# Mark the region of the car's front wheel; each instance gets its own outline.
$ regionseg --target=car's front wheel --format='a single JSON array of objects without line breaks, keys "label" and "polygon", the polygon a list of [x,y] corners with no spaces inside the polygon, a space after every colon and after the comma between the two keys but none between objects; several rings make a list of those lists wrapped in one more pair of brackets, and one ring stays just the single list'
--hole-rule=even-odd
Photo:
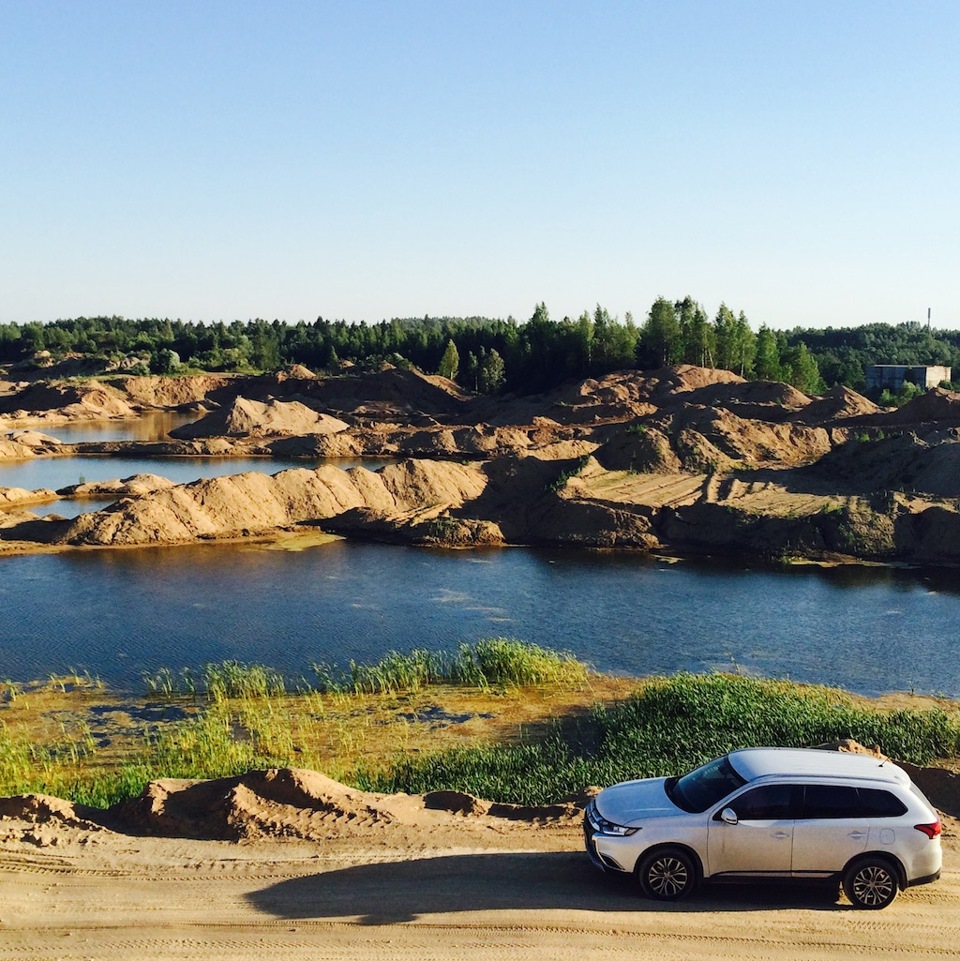
[{"label": "car's front wheel", "polygon": [[899,883],[896,871],[886,859],[877,857],[863,859],[853,864],[846,872],[843,879],[843,890],[849,900],[855,907],[867,909],[882,909],[892,903],[896,897],[899,889]]},{"label": "car's front wheel", "polygon": [[687,896],[696,889],[699,879],[696,863],[691,855],[681,848],[662,848],[648,855],[641,861],[637,871],[638,879],[644,894],[653,899],[668,901],[678,900]]}]

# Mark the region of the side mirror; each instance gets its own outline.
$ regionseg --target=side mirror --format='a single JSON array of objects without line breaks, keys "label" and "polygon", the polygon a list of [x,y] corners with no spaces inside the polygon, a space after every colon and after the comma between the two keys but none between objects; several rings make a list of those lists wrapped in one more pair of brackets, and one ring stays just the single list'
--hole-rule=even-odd
[{"label": "side mirror", "polygon": [[738,817],[736,813],[733,809],[728,807],[723,809],[720,815],[720,819],[725,823],[732,825],[738,825]]}]

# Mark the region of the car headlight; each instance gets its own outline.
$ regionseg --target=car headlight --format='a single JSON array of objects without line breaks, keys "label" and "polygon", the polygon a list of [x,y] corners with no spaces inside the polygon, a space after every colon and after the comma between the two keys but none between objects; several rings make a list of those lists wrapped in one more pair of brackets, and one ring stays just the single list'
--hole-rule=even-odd
[{"label": "car headlight", "polygon": [[640,829],[636,827],[629,827],[612,823],[603,819],[599,819],[598,833],[606,835],[619,836],[623,837],[635,834]]},{"label": "car headlight", "polygon": [[641,828],[635,827],[629,827],[617,824],[606,819],[599,815],[595,803],[593,803],[588,810],[588,816],[596,833],[609,836],[625,837],[635,834]]}]

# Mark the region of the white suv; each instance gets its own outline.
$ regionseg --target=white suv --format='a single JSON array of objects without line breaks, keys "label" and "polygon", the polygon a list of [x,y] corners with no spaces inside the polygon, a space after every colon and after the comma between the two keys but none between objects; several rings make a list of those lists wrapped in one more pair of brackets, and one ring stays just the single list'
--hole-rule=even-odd
[{"label": "white suv", "polygon": [[821,750],[774,748],[736,750],[681,777],[635,780],[608,787],[587,805],[584,821],[586,849],[594,863],[604,870],[635,874],[644,892],[653,899],[676,900],[693,892],[701,880],[767,878],[840,879],[848,899],[857,907],[879,909],[893,902],[899,889],[936,880],[941,870],[940,818],[900,766],[868,756]]}]

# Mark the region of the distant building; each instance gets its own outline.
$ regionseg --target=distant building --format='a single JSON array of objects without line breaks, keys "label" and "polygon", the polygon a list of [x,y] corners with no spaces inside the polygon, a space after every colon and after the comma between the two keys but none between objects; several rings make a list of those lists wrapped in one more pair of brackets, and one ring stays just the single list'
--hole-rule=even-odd
[{"label": "distant building", "polygon": [[905,382],[913,383],[922,389],[927,389],[938,386],[942,381],[952,381],[952,367],[940,366],[880,365],[871,365],[866,368],[866,390],[879,390],[887,389],[893,392],[899,391]]}]

